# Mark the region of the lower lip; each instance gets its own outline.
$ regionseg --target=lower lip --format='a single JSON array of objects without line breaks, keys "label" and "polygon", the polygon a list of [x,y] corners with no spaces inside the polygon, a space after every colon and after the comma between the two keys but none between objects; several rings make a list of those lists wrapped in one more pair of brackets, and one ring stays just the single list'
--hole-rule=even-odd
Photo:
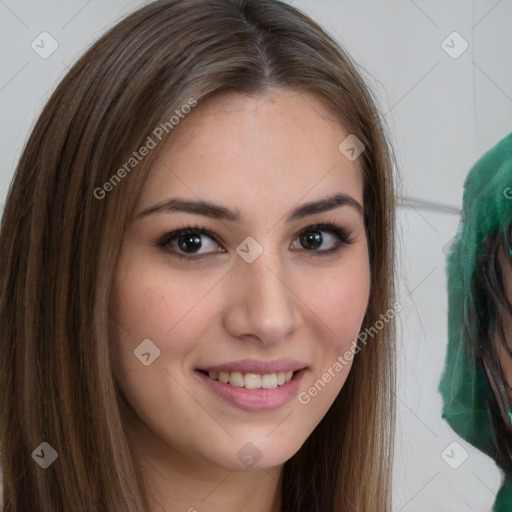
[{"label": "lower lip", "polygon": [[296,396],[298,392],[299,386],[306,369],[304,368],[294,373],[292,379],[281,386],[273,389],[258,389],[250,390],[243,387],[237,387],[212,379],[207,375],[199,371],[195,371],[198,375],[208,387],[227,401],[246,411],[265,411],[279,408],[288,402]]}]

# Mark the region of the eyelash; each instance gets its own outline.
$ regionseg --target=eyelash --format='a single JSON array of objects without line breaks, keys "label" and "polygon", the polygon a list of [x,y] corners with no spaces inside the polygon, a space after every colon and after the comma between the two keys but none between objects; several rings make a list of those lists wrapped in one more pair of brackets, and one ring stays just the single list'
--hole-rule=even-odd
[{"label": "eyelash", "polygon": [[[304,252],[312,253],[318,256],[322,256],[340,252],[344,246],[353,244],[354,240],[350,231],[345,228],[340,226],[335,222],[329,223],[319,223],[308,226],[295,235],[294,240],[298,237],[311,231],[322,231],[327,232],[333,235],[337,238],[336,244],[333,248],[325,250],[309,250],[303,249]],[[155,245],[160,248],[165,250],[168,245],[175,239],[182,235],[188,234],[205,235],[212,239],[217,245],[222,246],[220,238],[203,226],[197,224],[193,225],[187,225],[176,229],[166,234],[157,241]],[[181,253],[172,251],[172,255],[185,260],[196,260],[216,253],[197,254],[199,255]]]}]

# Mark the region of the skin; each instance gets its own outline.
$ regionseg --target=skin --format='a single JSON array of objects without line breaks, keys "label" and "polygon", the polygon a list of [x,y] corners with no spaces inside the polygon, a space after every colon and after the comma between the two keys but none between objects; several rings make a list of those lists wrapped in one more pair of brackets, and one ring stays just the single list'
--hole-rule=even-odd
[{"label": "skin", "polygon": [[[502,250],[499,254],[499,262],[505,284],[505,288],[508,299],[512,302],[512,266],[511,262],[512,258],[507,251]],[[509,385],[512,386],[512,359],[501,343],[497,343],[497,349],[504,372]],[[512,315],[502,307],[500,310],[504,330],[509,340],[512,332]],[[511,340],[508,345],[512,345]]]},{"label": "skin", "polygon": [[[301,361],[307,369],[298,391],[306,391],[352,344],[359,332],[368,303],[370,284],[368,249],[363,216],[357,208],[347,205],[288,222],[285,215],[296,206],[344,192],[363,206],[363,179],[358,160],[350,162],[337,148],[348,135],[319,97],[286,89],[270,89],[256,97],[224,92],[200,104],[178,125],[153,164],[125,233],[117,271],[113,311],[115,376],[131,408],[128,423],[129,438],[149,487],[151,511],[280,511],[282,464],[294,455],[326,413],[345,382],[352,363],[344,367],[306,406],[294,398],[275,410],[252,412],[243,410],[219,397],[198,377],[195,368],[249,358],[268,360],[289,358]],[[142,211],[172,197],[210,201],[240,211],[240,223],[183,212],[163,211],[139,217]],[[220,237],[220,244],[203,235],[200,260],[183,260],[176,256],[177,246],[159,248],[155,244],[166,233],[197,223]],[[322,255],[318,253],[337,244],[335,235],[322,230],[323,244],[313,252],[301,246],[299,234],[312,224],[334,222],[349,231],[353,243],[342,246],[338,253]],[[236,247],[249,235],[263,248],[263,253],[250,265],[236,253]],[[151,339],[161,354],[150,366],[144,366],[133,354],[143,339]],[[252,468],[244,467],[236,453],[249,441],[257,447],[261,458]]]}]

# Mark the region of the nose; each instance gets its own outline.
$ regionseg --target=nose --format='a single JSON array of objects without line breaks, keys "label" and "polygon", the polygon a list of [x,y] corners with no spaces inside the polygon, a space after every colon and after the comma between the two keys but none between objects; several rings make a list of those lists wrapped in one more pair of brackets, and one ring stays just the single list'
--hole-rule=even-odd
[{"label": "nose", "polygon": [[240,338],[255,338],[261,343],[268,345],[276,344],[284,340],[300,327],[302,323],[301,303],[296,292],[290,269],[286,269],[284,265],[276,255],[269,254],[264,251],[262,255],[250,264],[240,259],[235,263],[236,267],[230,273],[228,308],[224,310],[224,326],[231,335]]}]

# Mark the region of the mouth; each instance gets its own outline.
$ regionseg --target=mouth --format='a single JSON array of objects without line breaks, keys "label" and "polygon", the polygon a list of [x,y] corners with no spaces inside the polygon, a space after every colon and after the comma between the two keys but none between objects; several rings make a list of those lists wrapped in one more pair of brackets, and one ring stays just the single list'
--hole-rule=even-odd
[{"label": "mouth", "polygon": [[263,374],[253,373],[252,372],[244,373],[238,371],[230,372],[225,372],[198,370],[201,373],[213,380],[239,388],[243,388],[251,390],[256,389],[275,389],[291,381],[297,371],[283,371]]},{"label": "mouth", "polygon": [[291,401],[298,392],[302,378],[308,370],[306,366],[296,361],[257,362],[259,361],[247,360],[228,364],[196,369],[195,373],[213,394],[228,403],[246,411],[264,411],[276,409]]}]

